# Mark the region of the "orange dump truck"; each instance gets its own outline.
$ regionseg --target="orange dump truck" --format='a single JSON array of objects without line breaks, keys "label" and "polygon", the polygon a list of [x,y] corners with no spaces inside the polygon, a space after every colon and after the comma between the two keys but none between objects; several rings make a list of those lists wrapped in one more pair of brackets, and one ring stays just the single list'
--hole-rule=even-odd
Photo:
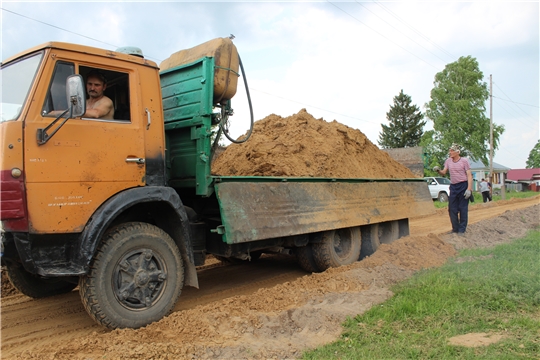
[{"label": "orange dump truck", "polygon": [[[5,60],[1,67],[3,87],[2,93],[0,179],[2,235],[2,264],[14,286],[24,294],[37,298],[68,292],[78,286],[84,306],[94,320],[109,328],[137,328],[158,320],[172,310],[184,286],[198,287],[196,266],[202,265],[209,253],[224,261],[256,260],[262,253],[286,253],[297,257],[300,265],[308,271],[323,271],[328,268],[352,263],[373,252],[381,242],[389,242],[409,233],[408,218],[433,213],[433,205],[425,182],[421,179],[344,179],[211,176],[214,128],[225,134],[242,65],[232,40],[220,38],[174,54],[159,66],[144,57],[138,48],[124,48],[113,51],[51,41]],[[87,99],[85,78],[92,71],[98,71],[106,83],[104,92],[114,105],[114,117],[106,119],[86,117]]]}]

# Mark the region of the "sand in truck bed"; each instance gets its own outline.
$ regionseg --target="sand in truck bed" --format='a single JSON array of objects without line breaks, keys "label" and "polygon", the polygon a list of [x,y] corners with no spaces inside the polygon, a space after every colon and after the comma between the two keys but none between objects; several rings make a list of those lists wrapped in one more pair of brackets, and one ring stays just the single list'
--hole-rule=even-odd
[{"label": "sand in truck bed", "polygon": [[254,123],[253,133],[247,142],[240,144],[231,144],[215,160],[212,166],[212,174],[226,176],[257,176],[302,177],[352,178],[416,178],[410,170],[393,159],[375,145],[359,130],[351,128],[334,120],[330,122],[320,119],[316,119],[304,109],[296,114],[286,117],[272,114]]}]

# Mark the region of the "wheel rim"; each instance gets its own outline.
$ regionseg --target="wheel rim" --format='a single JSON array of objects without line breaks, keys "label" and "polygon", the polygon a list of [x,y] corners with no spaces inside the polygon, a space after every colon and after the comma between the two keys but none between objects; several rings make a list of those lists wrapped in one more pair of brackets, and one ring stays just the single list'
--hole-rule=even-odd
[{"label": "wheel rim", "polygon": [[124,254],[114,268],[112,283],[114,294],[121,305],[130,310],[143,310],[149,308],[159,300],[163,293],[165,287],[167,275],[164,259],[157,253],[149,249],[137,249]]}]

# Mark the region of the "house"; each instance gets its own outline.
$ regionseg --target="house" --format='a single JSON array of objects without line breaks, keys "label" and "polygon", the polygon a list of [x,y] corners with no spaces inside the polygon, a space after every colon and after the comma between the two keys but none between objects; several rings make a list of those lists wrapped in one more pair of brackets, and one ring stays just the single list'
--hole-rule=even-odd
[{"label": "house", "polygon": [[492,189],[501,188],[505,181],[505,174],[512,169],[494,162],[493,163],[493,173],[491,177],[489,176],[490,172],[490,168],[489,163],[486,167],[481,161],[473,161],[469,159],[472,174],[473,178],[473,190],[478,190],[480,182],[482,178],[487,179],[492,185]]},{"label": "house", "polygon": [[424,162],[423,147],[418,146],[418,147],[399,148],[385,149],[380,149],[387,153],[395,160],[409,169],[415,176],[420,177],[424,177]]},{"label": "house", "polygon": [[522,184],[532,191],[540,191],[540,168],[534,168],[530,169],[513,169],[508,172],[507,176],[507,180],[508,180],[514,183],[518,183]]}]

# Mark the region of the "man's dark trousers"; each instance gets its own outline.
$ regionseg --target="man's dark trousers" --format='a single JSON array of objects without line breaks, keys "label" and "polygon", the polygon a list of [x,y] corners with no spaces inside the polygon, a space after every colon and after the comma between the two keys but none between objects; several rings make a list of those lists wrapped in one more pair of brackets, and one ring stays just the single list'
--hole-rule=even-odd
[{"label": "man's dark trousers", "polygon": [[448,208],[450,219],[452,226],[452,231],[458,233],[463,233],[466,231],[468,220],[468,207],[469,199],[464,199],[464,194],[468,186],[468,181],[458,183],[450,185],[450,189],[449,204]]}]

